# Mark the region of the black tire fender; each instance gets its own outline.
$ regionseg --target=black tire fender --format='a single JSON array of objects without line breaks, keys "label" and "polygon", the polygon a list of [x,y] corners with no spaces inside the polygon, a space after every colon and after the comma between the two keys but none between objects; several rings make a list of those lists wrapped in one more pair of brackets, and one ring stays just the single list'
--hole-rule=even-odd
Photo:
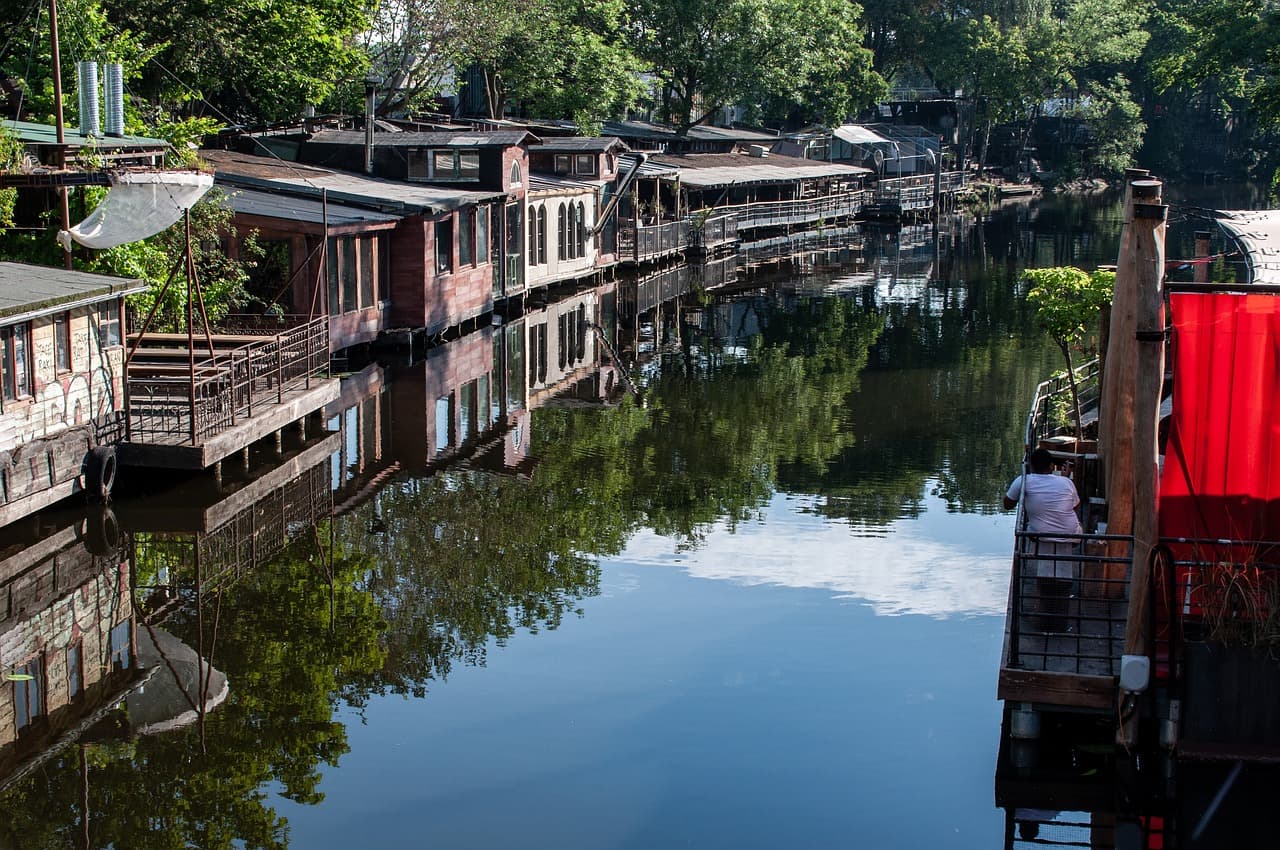
[{"label": "black tire fender", "polygon": [[100,557],[113,557],[120,551],[123,537],[119,523],[113,510],[109,506],[90,507],[87,513],[83,542],[86,549],[90,554]]},{"label": "black tire fender", "polygon": [[109,501],[117,473],[117,460],[114,446],[98,446],[90,450],[86,458],[84,468],[84,489],[90,498],[103,502]]}]

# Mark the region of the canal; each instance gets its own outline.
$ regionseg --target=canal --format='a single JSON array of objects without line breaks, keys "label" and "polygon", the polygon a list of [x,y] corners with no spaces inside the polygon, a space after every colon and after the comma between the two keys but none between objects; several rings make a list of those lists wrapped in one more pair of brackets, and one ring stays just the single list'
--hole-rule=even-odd
[{"label": "canal", "polygon": [[1002,713],[995,698],[1013,526],[999,499],[1022,459],[1021,426],[1034,386],[1059,364],[1024,299],[1018,271],[1029,265],[1114,263],[1121,221],[1113,198],[1045,200],[952,217],[940,228],[832,231],[758,247],[731,259],[559,294],[421,354],[352,371],[321,432],[290,438],[282,457],[263,449],[223,480],[155,481],[104,511],[66,511],[10,531],[1,554],[7,582],[0,640],[25,662],[9,674],[15,699],[0,753],[0,847],[113,847],[772,848],[1001,846],[1007,819],[992,798]]}]

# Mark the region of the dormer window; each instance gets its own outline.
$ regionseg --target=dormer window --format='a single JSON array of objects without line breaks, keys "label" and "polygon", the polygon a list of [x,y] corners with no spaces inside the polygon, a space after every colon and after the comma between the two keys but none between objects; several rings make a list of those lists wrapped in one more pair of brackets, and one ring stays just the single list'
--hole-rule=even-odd
[{"label": "dormer window", "polygon": [[571,173],[572,161],[572,157],[568,154],[556,154],[554,158],[554,170],[556,174],[567,174]]},{"label": "dormer window", "polygon": [[582,176],[595,175],[597,162],[596,155],[592,154],[577,154],[575,160],[575,173]]},{"label": "dormer window", "polygon": [[511,166],[510,175],[510,185],[513,187],[520,186],[522,182],[522,174],[519,162],[513,162]]},{"label": "dormer window", "polygon": [[408,179],[416,181],[461,182],[478,182],[480,174],[480,162],[479,151],[472,150],[444,148],[442,149],[410,150],[408,157]]}]

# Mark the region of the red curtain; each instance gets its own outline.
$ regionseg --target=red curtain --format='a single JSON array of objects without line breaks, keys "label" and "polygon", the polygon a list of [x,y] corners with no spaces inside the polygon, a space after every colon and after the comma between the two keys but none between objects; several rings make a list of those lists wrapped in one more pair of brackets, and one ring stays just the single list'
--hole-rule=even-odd
[{"label": "red curtain", "polygon": [[1174,294],[1170,299],[1173,322],[1173,413],[1160,487],[1159,526],[1161,537],[1185,537],[1260,541],[1280,539],[1280,295]]}]

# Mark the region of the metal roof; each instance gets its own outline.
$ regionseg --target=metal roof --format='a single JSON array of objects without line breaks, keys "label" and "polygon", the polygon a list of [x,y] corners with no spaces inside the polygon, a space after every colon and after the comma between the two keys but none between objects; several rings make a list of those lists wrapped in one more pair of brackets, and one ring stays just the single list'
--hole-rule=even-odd
[{"label": "metal roof", "polygon": [[[654,177],[673,176],[681,172],[678,167],[658,162],[647,158],[640,167],[637,173],[637,177]],[[623,174],[628,173],[634,166],[638,154],[624,154],[619,157],[619,164],[618,173]]]},{"label": "metal roof", "polygon": [[8,262],[0,262],[0,323],[9,324],[85,304],[89,304],[145,290],[148,286],[140,280],[120,278],[78,271]]},{"label": "metal roof", "polygon": [[880,144],[892,144],[892,140],[864,126],[850,124],[837,127],[832,130],[833,135],[853,145]]},{"label": "metal roof", "polygon": [[823,162],[781,155],[758,157],[740,153],[724,154],[653,155],[640,170],[641,176],[662,176],[645,173],[650,166],[671,169],[663,174],[678,172],[681,184],[693,188],[709,188],[722,186],[773,183],[789,183],[801,180],[828,177],[858,177],[873,172],[869,169],[859,166]]},{"label": "metal roof", "polygon": [[[737,128],[726,128],[707,125],[698,125],[688,129],[687,138],[695,140],[741,141],[758,143],[775,141],[778,137],[774,134]],[[604,128],[609,135],[624,138],[677,138],[676,129],[670,126],[640,121],[611,122],[604,123]]]},{"label": "metal roof", "polygon": [[202,151],[200,156],[215,169],[215,178],[219,184],[279,192],[284,191],[300,197],[316,199],[327,189],[329,201],[403,215],[448,211],[506,196],[502,191],[466,191],[425,184],[403,182],[299,165],[270,158],[222,151]]},{"label": "metal roof", "polygon": [[[537,140],[536,136],[527,130],[505,130],[483,131],[468,130],[456,131],[374,133],[374,147],[476,147],[521,145],[528,140]],[[366,137],[362,131],[323,130],[314,134],[305,143],[319,145],[363,145]]]},{"label": "metal roof", "polygon": [[528,193],[543,192],[596,192],[600,183],[591,183],[558,176],[539,174],[530,174],[528,178]]},{"label": "metal roof", "polygon": [[1245,255],[1250,272],[1250,284],[1280,285],[1280,210],[1258,210],[1254,211],[1220,211],[1219,224],[1235,238]]},{"label": "metal roof", "polygon": [[292,195],[241,188],[236,188],[226,193],[226,205],[237,213],[317,224],[327,223],[330,227],[357,225],[383,225],[399,222],[400,216],[334,203],[329,203],[326,216],[325,204],[318,200]]},{"label": "metal roof", "polygon": [[612,136],[604,137],[557,137],[545,138],[541,143],[531,147],[531,152],[542,151],[581,152],[603,152],[620,148],[625,150],[626,146],[620,139]]},{"label": "metal roof", "polygon": [[[166,140],[131,135],[117,136],[85,136],[79,133],[78,129],[68,126],[64,132],[65,144],[72,148],[98,148],[110,150],[125,148],[152,148],[163,150],[170,148]],[[0,126],[24,144],[33,145],[52,146],[57,144],[56,126],[13,120],[5,120]]]}]

